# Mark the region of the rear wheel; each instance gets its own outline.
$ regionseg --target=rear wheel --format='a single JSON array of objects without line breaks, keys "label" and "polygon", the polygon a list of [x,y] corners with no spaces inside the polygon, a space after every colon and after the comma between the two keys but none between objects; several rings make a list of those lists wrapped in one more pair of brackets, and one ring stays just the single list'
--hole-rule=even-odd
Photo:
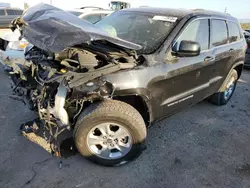
[{"label": "rear wheel", "polygon": [[210,102],[217,105],[223,105],[227,104],[230,99],[232,96],[235,90],[237,82],[238,76],[237,71],[235,70],[233,70],[230,74],[226,81],[223,85],[219,92],[216,93],[212,95],[209,99]]},{"label": "rear wheel", "polygon": [[105,101],[96,103],[87,108],[80,116],[78,120],[74,129],[74,138],[76,146],[79,152],[86,158],[91,161],[102,165],[109,166],[116,166],[124,164],[130,161],[139,156],[144,148],[144,143],[146,136],[146,127],[143,119],[137,110],[131,106],[125,103],[119,101],[113,100],[105,100]]}]

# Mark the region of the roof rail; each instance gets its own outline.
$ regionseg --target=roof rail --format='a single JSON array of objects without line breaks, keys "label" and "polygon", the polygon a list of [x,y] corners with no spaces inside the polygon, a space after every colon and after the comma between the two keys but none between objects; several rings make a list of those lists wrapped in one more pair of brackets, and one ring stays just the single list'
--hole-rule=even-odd
[{"label": "roof rail", "polygon": [[96,9],[104,9],[100,7],[90,6],[86,6],[84,7],[79,8],[82,9],[91,8]]}]

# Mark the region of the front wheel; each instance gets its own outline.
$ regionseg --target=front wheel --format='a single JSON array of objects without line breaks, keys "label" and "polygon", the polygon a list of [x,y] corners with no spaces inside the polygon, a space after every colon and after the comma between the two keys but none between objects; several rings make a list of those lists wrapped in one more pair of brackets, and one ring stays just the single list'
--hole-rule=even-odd
[{"label": "front wheel", "polygon": [[212,95],[209,99],[210,102],[214,104],[219,105],[219,106],[227,104],[230,99],[232,96],[235,90],[237,82],[238,76],[238,75],[236,70],[233,70],[230,74],[229,76],[221,88],[220,91]]},{"label": "front wheel", "polygon": [[146,136],[146,127],[143,119],[139,112],[134,108],[128,104],[119,101],[113,100],[106,100],[92,105],[82,112],[78,120],[74,129],[74,138],[76,146],[79,152],[86,158],[91,161],[102,165],[109,166],[118,166],[126,163],[134,159],[139,156],[144,148],[145,148],[144,143]]}]

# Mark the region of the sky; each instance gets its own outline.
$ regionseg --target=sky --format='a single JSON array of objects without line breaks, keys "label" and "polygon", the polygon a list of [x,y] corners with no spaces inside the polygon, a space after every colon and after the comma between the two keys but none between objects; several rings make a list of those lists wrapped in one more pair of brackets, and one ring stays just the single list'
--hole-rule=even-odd
[{"label": "sky", "polygon": [[[197,9],[197,8],[213,10],[224,12],[226,7],[228,13],[237,18],[242,19],[250,19],[250,0],[127,0],[127,2],[130,2],[132,7],[146,6],[159,7],[176,8]],[[11,6],[23,8],[24,1],[25,3],[26,1],[29,5],[33,5],[41,2],[48,3],[51,1],[53,5],[66,10],[77,8],[84,6],[96,6],[100,7],[107,8],[110,0],[69,0],[71,1],[66,0],[2,0],[0,2],[11,3]]]}]

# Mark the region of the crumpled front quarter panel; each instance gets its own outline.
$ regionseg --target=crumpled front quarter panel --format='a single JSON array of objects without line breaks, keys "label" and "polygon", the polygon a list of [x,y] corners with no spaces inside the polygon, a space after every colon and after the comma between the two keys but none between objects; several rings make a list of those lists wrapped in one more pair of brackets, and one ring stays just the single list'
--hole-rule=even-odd
[{"label": "crumpled front quarter panel", "polygon": [[152,114],[152,120],[159,115],[159,107],[162,100],[161,96],[164,88],[158,87],[158,83],[165,79],[170,74],[167,74],[167,66],[163,63],[159,63],[153,66],[141,66],[136,68],[132,70],[128,70],[120,71],[119,72],[104,76],[103,79],[107,81],[113,85],[115,89],[114,94],[116,96],[137,95],[142,96],[146,103],[147,103],[148,107]]}]

